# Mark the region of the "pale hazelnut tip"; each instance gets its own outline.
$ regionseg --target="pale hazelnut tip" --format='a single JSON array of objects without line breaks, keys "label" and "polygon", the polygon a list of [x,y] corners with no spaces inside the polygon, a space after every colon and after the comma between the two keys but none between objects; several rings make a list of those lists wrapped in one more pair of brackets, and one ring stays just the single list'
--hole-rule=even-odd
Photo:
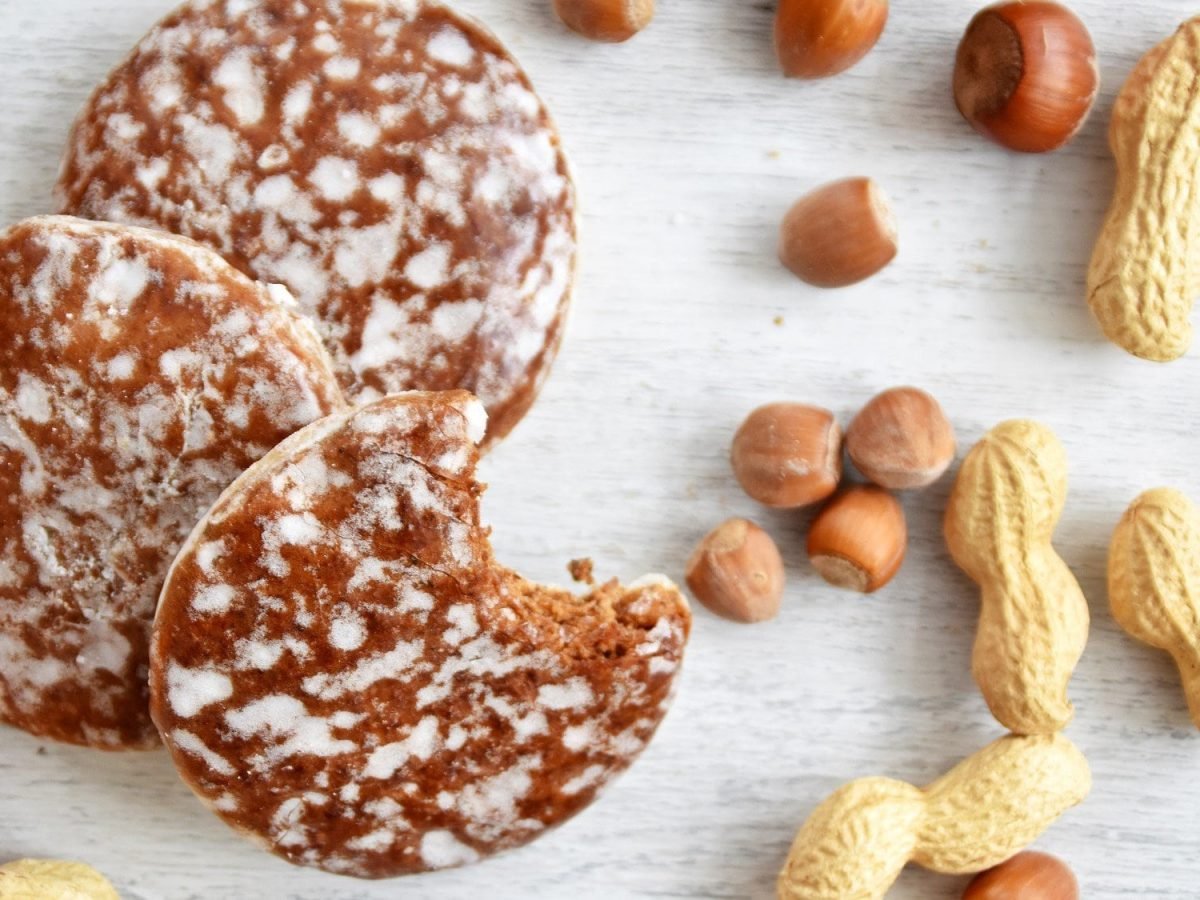
[{"label": "pale hazelnut tip", "polygon": [[833,586],[861,593],[869,593],[870,579],[869,574],[853,562],[840,557],[828,555],[816,555],[811,557],[811,563],[824,580]]}]

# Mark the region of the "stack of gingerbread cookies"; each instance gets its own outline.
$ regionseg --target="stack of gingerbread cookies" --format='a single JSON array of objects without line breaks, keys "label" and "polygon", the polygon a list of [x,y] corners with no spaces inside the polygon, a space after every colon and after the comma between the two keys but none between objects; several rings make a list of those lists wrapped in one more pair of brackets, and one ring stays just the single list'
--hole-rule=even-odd
[{"label": "stack of gingerbread cookies", "polygon": [[560,344],[575,266],[574,186],[555,130],[524,72],[488,31],[431,0],[192,0],[155,27],[94,93],[74,128],[56,193],[62,214],[24,221],[0,234],[0,481],[0,719],[36,735],[107,750],[149,749],[165,742],[185,782],[225,821],[290,861],[350,875],[381,877],[457,865],[524,843],[583,808],[648,743],[669,702],[691,622],[683,596],[663,578],[600,586],[585,597],[529,583],[493,560],[473,472],[481,449],[503,438],[530,407]]}]

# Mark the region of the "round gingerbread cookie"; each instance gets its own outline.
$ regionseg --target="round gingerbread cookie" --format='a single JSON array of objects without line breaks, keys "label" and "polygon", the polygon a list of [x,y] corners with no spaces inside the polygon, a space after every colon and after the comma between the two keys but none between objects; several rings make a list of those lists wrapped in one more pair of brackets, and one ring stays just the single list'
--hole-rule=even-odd
[{"label": "round gingerbread cookie", "polygon": [[294,311],[285,290],[257,285],[201,245],[162,233],[59,217],[30,219],[0,234],[0,497],[0,718],[37,735],[107,749],[143,748],[157,744],[147,698],[148,642],[156,601],[171,560],[202,512],[250,464],[299,427],[345,406],[332,367],[308,319]]},{"label": "round gingerbread cookie", "polygon": [[499,41],[480,26],[432,0],[192,0],[157,26],[95,92],[76,125],[57,188],[62,211],[107,220],[153,225],[206,242],[255,279],[287,285],[320,326],[347,394],[358,403],[403,390],[468,388],[489,408],[491,441],[506,435],[529,407],[558,349],[573,278],[575,246],[574,191],[557,133],[527,77]]},{"label": "round gingerbread cookie", "polygon": [[666,710],[691,623],[686,601],[668,581],[652,578],[624,589],[614,581],[583,597],[530,583],[494,562],[477,506],[482,488],[472,477],[486,420],[482,406],[466,392],[403,394],[315,423],[282,443],[230,487],[192,534],[171,571],[157,613],[151,670],[152,714],[186,783],[229,824],[293,863],[361,877],[385,877],[459,865],[526,843],[585,807],[647,744]]}]

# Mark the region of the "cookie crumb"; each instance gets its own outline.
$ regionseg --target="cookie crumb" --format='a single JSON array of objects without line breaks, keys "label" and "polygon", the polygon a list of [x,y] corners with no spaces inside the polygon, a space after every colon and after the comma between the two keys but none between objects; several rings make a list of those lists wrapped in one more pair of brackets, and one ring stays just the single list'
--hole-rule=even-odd
[{"label": "cookie crumb", "polygon": [[782,327],[784,324],[784,318],[781,314],[774,317],[773,322],[776,326]]},{"label": "cookie crumb", "polygon": [[594,570],[594,562],[589,558],[582,558],[573,560],[569,562],[567,568],[573,580],[579,583],[585,583],[590,586],[595,585]]}]

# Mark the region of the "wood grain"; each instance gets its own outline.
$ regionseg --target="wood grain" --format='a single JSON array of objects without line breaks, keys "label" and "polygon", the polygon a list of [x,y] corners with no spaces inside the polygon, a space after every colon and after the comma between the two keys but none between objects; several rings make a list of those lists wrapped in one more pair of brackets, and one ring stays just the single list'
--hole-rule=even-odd
[{"label": "wood grain", "polygon": [[[776,75],[770,40],[771,4],[720,0],[664,0],[653,26],[625,46],[591,46],[557,24],[546,0],[465,0],[520,56],[556,115],[577,168],[584,210],[582,278],[564,355],[534,412],[485,464],[488,514],[502,558],[532,576],[566,582],[565,561],[591,554],[602,576],[664,571],[678,578],[692,543],[724,516],[749,515],[775,532],[789,565],[790,588],[777,621],[745,628],[700,612],[678,704],[641,762],[589,811],[533,846],[472,868],[393,884],[363,884],[287,867],[229,833],[178,782],[163,754],[107,756],[44,744],[0,728],[0,857],[63,855],[87,859],[114,878],[126,898],[638,897],[767,898],[793,832],[816,802],[843,780],[871,773],[927,781],[999,734],[968,674],[977,594],[948,560],[939,531],[948,482],[906,499],[913,548],[894,584],[867,600],[825,588],[803,559],[804,515],[766,514],[740,493],[727,470],[726,446],[741,416],[758,403],[787,398],[823,403],[847,417],[878,388],[913,382],[938,395],[967,444],[1005,417],[1036,417],[1056,429],[1069,453],[1073,481],[1057,545],[1089,594],[1095,626],[1071,691],[1079,711],[1070,732],[1094,765],[1095,792],[1038,844],[1071,862],[1087,897],[1196,897],[1200,826],[1200,747],[1169,659],[1125,638],[1108,615],[1102,580],[1107,539],[1125,505],[1143,488],[1168,483],[1199,497],[1200,352],[1166,367],[1133,360],[1103,341],[1083,302],[1084,270],[1113,179],[1103,133],[1115,91],[1139,55],[1174,28],[1185,11],[1175,0],[1075,0],[1098,45],[1104,86],[1096,112],[1074,144],[1051,157],[1016,156],[983,142],[956,115],[948,83],[956,41],[974,9],[956,0],[898,1],[879,47],[852,71],[825,83],[788,83]],[[167,0],[0,0],[0,220],[44,212],[67,127],[89,90],[169,5]],[[774,261],[775,226],[792,199],[824,180],[854,174],[873,175],[893,197],[901,225],[901,256],[875,280],[829,293],[801,286]],[[907,871],[892,895],[903,900],[957,898],[965,881]]]}]

